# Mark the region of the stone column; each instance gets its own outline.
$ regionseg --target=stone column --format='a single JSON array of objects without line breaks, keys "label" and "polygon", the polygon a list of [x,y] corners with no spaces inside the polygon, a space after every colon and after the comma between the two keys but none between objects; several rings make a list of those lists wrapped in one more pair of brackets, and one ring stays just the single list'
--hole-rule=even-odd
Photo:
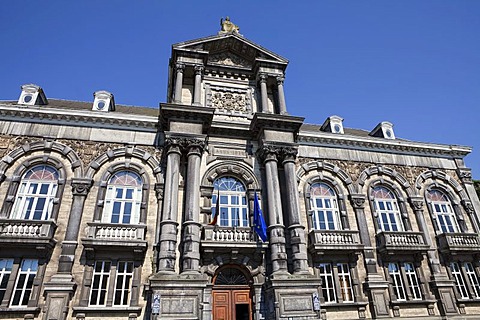
[{"label": "stone column", "polygon": [[185,64],[177,63],[175,67],[176,73],[175,86],[174,99],[174,103],[176,103],[180,104],[182,101],[182,97],[183,77],[183,73],[185,68]]},{"label": "stone column", "polygon": [[266,74],[260,74],[259,77],[260,86],[261,94],[261,98],[262,112],[265,113],[271,113],[268,109],[268,101],[267,82],[267,78],[268,78]]},{"label": "stone column", "polygon": [[480,233],[479,224],[477,220],[477,216],[475,214],[475,210],[473,205],[471,201],[466,200],[462,200],[462,202],[463,206],[469,217],[473,227],[475,233]]},{"label": "stone column", "polygon": [[196,106],[201,106],[201,84],[202,78],[203,66],[199,65],[198,65],[196,66],[195,67],[195,79],[194,90],[193,105]]},{"label": "stone column", "polygon": [[183,232],[183,261],[182,272],[199,272],[200,262],[200,239],[201,225],[199,221],[200,211],[199,197],[200,187],[200,168],[202,155],[205,145],[204,141],[197,139],[191,139],[187,147],[188,151],[187,177],[185,185],[186,186],[185,215],[184,213],[185,220],[182,226]]},{"label": "stone column", "polygon": [[59,258],[57,273],[53,275],[49,281],[44,283],[44,292],[46,297],[44,320],[67,320],[68,308],[69,303],[77,285],[74,280],[72,274],[72,269],[75,257],[75,253],[78,242],[78,236],[85,200],[93,181],[89,179],[74,178],[71,183],[72,187],[73,198],[70,212],[69,219],[65,233],[65,237],[62,243],[62,251]]},{"label": "stone column", "polygon": [[279,76],[276,78],[277,82],[278,99],[279,105],[279,113],[282,114],[287,114],[286,103],[285,99],[283,83],[284,82],[284,78],[283,76]]},{"label": "stone column", "polygon": [[370,301],[372,301],[373,317],[385,317],[389,315],[388,300],[386,296],[388,287],[388,282],[378,273],[377,266],[377,262],[374,253],[374,249],[371,242],[368,225],[366,220],[364,208],[365,204],[365,195],[361,194],[351,194],[350,196],[352,205],[354,209],[361,241],[364,246],[363,252],[365,265],[367,273],[367,277],[365,287],[370,296]]},{"label": "stone column", "polygon": [[267,190],[267,198],[268,218],[269,224],[268,229],[272,268],[272,273],[288,273],[286,249],[285,246],[285,241],[283,217],[282,208],[280,188],[277,163],[277,149],[272,147],[264,147],[258,151],[261,159],[263,159],[265,167]]},{"label": "stone column", "polygon": [[89,179],[73,179],[71,184],[72,186],[73,199],[70,213],[64,240],[62,244],[62,252],[59,259],[58,272],[61,273],[71,273],[75,256],[75,252],[78,242],[78,236],[85,200],[93,181]]},{"label": "stone column", "polygon": [[176,251],[177,247],[178,211],[178,196],[181,149],[179,140],[171,138],[166,138],[165,147],[167,154],[167,164],[164,187],[164,195],[162,215],[162,220],[160,224],[159,258],[158,271],[163,272],[175,272]]},{"label": "stone column", "polygon": [[293,272],[296,273],[308,273],[308,262],[307,249],[305,235],[305,227],[300,224],[300,215],[299,196],[296,175],[295,164],[295,160],[297,153],[297,149],[293,148],[282,148],[283,164],[285,174],[287,203],[289,222],[290,243],[292,248]]}]

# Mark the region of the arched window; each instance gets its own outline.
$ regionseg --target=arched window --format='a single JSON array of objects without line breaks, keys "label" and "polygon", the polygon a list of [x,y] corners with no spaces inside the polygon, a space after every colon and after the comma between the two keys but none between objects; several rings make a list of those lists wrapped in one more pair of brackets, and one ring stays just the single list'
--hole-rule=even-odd
[{"label": "arched window", "polygon": [[341,225],[339,217],[338,203],[335,191],[327,185],[323,183],[314,183],[310,188],[311,205],[313,225],[313,228],[317,230],[336,230],[341,229]]},{"label": "arched window", "polygon": [[105,202],[102,217],[102,222],[107,223],[114,223],[135,224],[139,222],[140,214],[140,209],[142,198],[142,181],[139,175],[130,171],[121,171],[114,174],[109,180],[105,197]]},{"label": "arched window", "polygon": [[45,165],[38,165],[28,170],[23,177],[20,184],[16,197],[11,217],[14,219],[47,220],[50,218],[53,206],[53,202],[57,191],[59,174],[53,167]]},{"label": "arched window", "polygon": [[[236,227],[249,227],[248,214],[248,210],[246,192],[245,186],[238,180],[232,177],[222,177],[214,181],[214,191],[212,197],[212,213],[215,217],[217,215],[216,208],[218,202],[219,211],[218,224],[221,226]],[[219,195],[219,199],[217,200],[218,195]]]},{"label": "arched window", "polygon": [[373,189],[372,195],[373,197],[373,203],[377,221],[379,227],[381,231],[403,231],[404,229],[400,217],[400,213],[398,205],[397,200],[393,192],[386,188],[381,186],[378,186]]},{"label": "arched window", "polygon": [[432,212],[436,217],[438,229],[442,232],[459,232],[459,227],[451,203],[448,197],[442,192],[438,190],[429,190],[426,195],[427,200],[430,204]]}]

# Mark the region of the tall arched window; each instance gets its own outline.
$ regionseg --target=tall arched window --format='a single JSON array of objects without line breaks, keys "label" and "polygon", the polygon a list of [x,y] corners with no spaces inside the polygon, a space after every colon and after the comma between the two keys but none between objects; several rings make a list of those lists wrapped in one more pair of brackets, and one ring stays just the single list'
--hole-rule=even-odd
[{"label": "tall arched window", "polygon": [[430,205],[432,212],[436,217],[438,229],[442,232],[458,232],[459,228],[455,214],[450,201],[448,197],[442,192],[438,190],[429,190],[426,195],[428,201]]},{"label": "tall arched window", "polygon": [[398,203],[396,198],[392,191],[382,186],[378,186],[373,189],[372,195],[373,197],[373,203],[377,221],[379,227],[381,231],[402,231],[404,230],[402,222],[400,217],[400,213]]},{"label": "tall arched window", "polygon": [[[216,209],[217,201],[218,201],[219,212],[218,223],[221,226],[236,227],[249,227],[247,198],[245,186],[238,180],[232,177],[222,177],[214,181],[214,191],[212,197],[212,213],[215,217],[217,214]],[[217,200],[217,198],[219,194],[219,199]]]},{"label": "tall arched window", "polygon": [[337,196],[334,190],[325,183],[313,183],[310,188],[311,205],[313,228],[317,230],[337,230],[341,228],[338,206]]},{"label": "tall arched window", "polygon": [[109,180],[105,197],[105,202],[102,217],[102,222],[107,223],[114,223],[135,224],[139,222],[140,216],[140,210],[142,198],[142,181],[139,175],[130,171],[121,171],[114,174]]},{"label": "tall arched window", "polygon": [[22,179],[16,196],[12,214],[12,219],[46,220],[50,218],[53,206],[53,202],[57,191],[59,174],[53,167],[45,165],[38,165],[28,170],[24,175]]}]

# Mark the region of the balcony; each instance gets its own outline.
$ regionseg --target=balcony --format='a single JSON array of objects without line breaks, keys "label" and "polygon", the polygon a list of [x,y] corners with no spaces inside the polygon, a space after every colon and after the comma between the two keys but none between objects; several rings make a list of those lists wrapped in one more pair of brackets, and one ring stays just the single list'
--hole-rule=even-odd
[{"label": "balcony", "polygon": [[251,228],[245,227],[224,227],[207,225],[203,227],[201,246],[203,252],[208,253],[235,252],[240,250],[243,252],[248,251],[253,252],[257,250],[263,250],[267,248],[267,244],[261,241]]},{"label": "balcony", "polygon": [[147,247],[147,242],[145,239],[146,229],[146,225],[140,224],[121,224],[105,223],[93,222],[91,223],[87,223],[86,238],[81,239],[83,244],[86,248],[95,248],[128,249],[144,252]]},{"label": "balcony", "polygon": [[0,219],[0,243],[1,247],[6,247],[8,246],[16,248],[21,247],[34,247],[39,250],[48,249],[53,248],[56,242],[54,238],[55,231],[57,226],[54,221],[34,220],[8,219]]},{"label": "balcony", "polygon": [[438,245],[439,251],[443,253],[456,254],[466,254],[477,253],[480,249],[480,240],[479,236],[475,233],[444,233],[437,236]]},{"label": "balcony", "polygon": [[411,254],[424,253],[428,251],[429,247],[425,242],[423,237],[423,233],[419,232],[400,232],[384,231],[377,234],[377,248],[379,253],[391,255],[396,254]]},{"label": "balcony", "polygon": [[309,251],[318,255],[337,253],[345,254],[354,253],[358,253],[363,250],[364,245],[360,242],[359,232],[354,230],[311,230],[309,233]]}]

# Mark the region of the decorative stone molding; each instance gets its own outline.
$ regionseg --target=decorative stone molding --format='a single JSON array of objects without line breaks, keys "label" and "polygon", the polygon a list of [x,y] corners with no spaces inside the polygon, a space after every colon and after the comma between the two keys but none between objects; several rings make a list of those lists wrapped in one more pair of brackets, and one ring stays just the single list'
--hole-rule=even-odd
[{"label": "decorative stone molding", "polygon": [[466,212],[470,215],[474,213],[475,212],[474,207],[471,201],[467,200],[462,200],[462,203]]},{"label": "decorative stone molding", "polygon": [[86,196],[88,193],[93,183],[93,181],[89,179],[73,179],[71,183],[72,188],[72,192],[74,196]]},{"label": "decorative stone molding", "polygon": [[423,197],[410,197],[409,199],[411,204],[416,211],[423,210],[423,205],[424,207],[425,202]]},{"label": "decorative stone molding", "polygon": [[416,178],[415,187],[417,190],[421,190],[423,186],[426,188],[425,183],[428,179],[432,179],[436,185],[439,181],[441,185],[448,186],[453,191],[450,191],[443,187],[444,190],[452,196],[452,200],[456,198],[454,195],[455,193],[459,195],[462,200],[467,200],[469,199],[468,195],[460,183],[445,172],[437,170],[431,170],[424,172]]},{"label": "decorative stone molding", "polygon": [[462,182],[468,184],[472,184],[472,173],[470,168],[460,168],[462,169],[457,169],[457,172],[458,176]]},{"label": "decorative stone molding", "polygon": [[194,69],[196,75],[200,75],[202,74],[204,70],[204,66],[202,65],[196,65],[195,64]]},{"label": "decorative stone molding", "polygon": [[260,185],[252,169],[243,163],[232,161],[222,161],[222,162],[212,166],[205,173],[203,177],[201,182],[202,188],[208,187],[212,187],[215,180],[223,176],[232,176],[238,179],[243,182],[248,189],[260,190]]},{"label": "decorative stone molding", "polygon": [[109,149],[105,152],[96,158],[92,161],[87,169],[86,173],[86,177],[92,179],[95,174],[99,169],[102,166],[116,158],[122,157],[129,158],[135,158],[140,160],[148,165],[152,170],[155,175],[157,182],[163,182],[159,160],[150,153],[142,149],[138,148],[134,146],[126,146],[119,148],[113,149]]},{"label": "decorative stone molding", "polygon": [[[416,193],[407,180],[401,174],[394,170],[390,168],[378,165],[380,166],[372,166],[366,169],[361,173],[357,183],[360,186],[364,186],[367,179],[373,176],[379,176],[377,177],[385,176],[389,178],[393,182],[400,185],[407,195],[411,197],[416,195]],[[398,197],[403,198],[402,194],[395,185],[384,179],[380,179],[380,183],[389,185],[392,188],[397,190],[396,192]]]},{"label": "decorative stone molding", "polygon": [[351,176],[346,171],[339,167],[336,163],[328,161],[311,161],[301,165],[297,172],[297,180],[300,181],[312,171],[320,172],[322,171],[326,171],[333,175],[334,177],[338,177],[348,189],[351,194],[355,192],[354,186],[352,182]]},{"label": "decorative stone molding", "polygon": [[155,183],[155,185],[154,187],[157,200],[163,200],[164,190],[164,184],[162,183]]},{"label": "decorative stone molding", "polygon": [[350,197],[354,209],[363,209],[365,205],[365,201],[366,199],[365,195],[361,194],[351,194]]},{"label": "decorative stone molding", "polygon": [[176,63],[175,65],[175,69],[177,73],[183,73],[185,69],[185,64],[181,63]]}]

